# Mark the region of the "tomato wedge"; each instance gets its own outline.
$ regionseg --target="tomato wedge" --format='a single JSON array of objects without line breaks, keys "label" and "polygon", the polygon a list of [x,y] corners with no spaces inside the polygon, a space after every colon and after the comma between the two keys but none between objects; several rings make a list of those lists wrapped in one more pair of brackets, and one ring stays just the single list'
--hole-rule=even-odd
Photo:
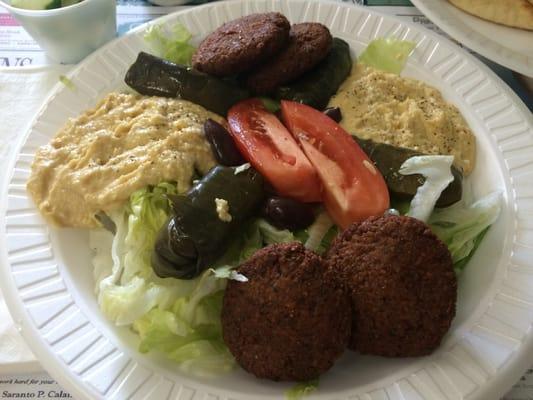
[{"label": "tomato wedge", "polygon": [[229,110],[227,118],[230,126],[230,133],[244,158],[265,177],[280,194],[304,202],[314,202],[321,201],[321,184],[315,169],[290,133],[276,116],[267,111],[260,99],[249,99],[238,103]]},{"label": "tomato wedge", "polygon": [[281,101],[281,107],[282,117],[285,124],[299,143],[310,161],[314,166],[322,182],[324,203],[327,210],[338,225],[345,228],[353,222],[361,221],[371,216],[382,214],[389,206],[389,196],[387,186],[382,176],[363,151],[348,133],[330,118],[321,112],[303,104],[287,101]]}]

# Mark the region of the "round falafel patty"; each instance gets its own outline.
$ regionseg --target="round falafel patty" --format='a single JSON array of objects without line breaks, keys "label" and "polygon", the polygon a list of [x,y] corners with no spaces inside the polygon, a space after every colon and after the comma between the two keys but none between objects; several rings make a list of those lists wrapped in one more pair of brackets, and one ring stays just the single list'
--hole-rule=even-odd
[{"label": "round falafel patty", "polygon": [[217,76],[224,76],[236,74],[247,70],[273,56],[286,46],[289,39],[290,23],[284,15],[275,12],[252,14],[227,22],[206,37],[200,44],[192,58],[192,65],[197,70]]},{"label": "round falafel patty", "polygon": [[247,80],[248,87],[257,94],[267,94],[271,92],[280,85],[291,81],[299,77],[304,73],[311,69],[326,57],[332,45],[332,37],[328,28],[322,24],[313,22],[301,23],[292,25],[290,32],[288,45],[279,53],[268,62],[251,73]]},{"label": "round falafel patty", "polygon": [[346,347],[350,336],[351,314],[349,298],[328,275],[328,269],[320,256],[306,249],[299,243],[287,243],[268,246],[258,251],[248,260],[238,267],[238,272],[247,277],[247,282],[229,281],[224,296],[222,315],[223,339],[242,368],[258,377],[276,380],[306,380],[315,378],[330,368]]},{"label": "round falafel patty", "polygon": [[450,253],[446,245],[437,238],[426,224],[411,217],[391,215],[371,218],[361,223],[353,224],[335,239],[327,254],[328,266],[342,281],[351,297],[353,313],[352,320],[352,333],[349,348],[365,354],[393,357],[402,357],[427,355],[437,348],[454,318],[457,295],[457,282]]}]

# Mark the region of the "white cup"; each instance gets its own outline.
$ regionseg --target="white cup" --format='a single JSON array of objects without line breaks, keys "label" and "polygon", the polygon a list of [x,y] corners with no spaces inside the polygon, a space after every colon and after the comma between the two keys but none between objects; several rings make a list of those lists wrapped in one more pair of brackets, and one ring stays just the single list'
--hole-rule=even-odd
[{"label": "white cup", "polygon": [[0,0],[0,5],[5,7],[33,38],[52,60],[63,63],[76,63],[108,41],[116,36],[116,5],[115,0],[84,0],[79,3],[70,6],[48,10],[31,10],[14,7],[5,2],[11,0]]}]

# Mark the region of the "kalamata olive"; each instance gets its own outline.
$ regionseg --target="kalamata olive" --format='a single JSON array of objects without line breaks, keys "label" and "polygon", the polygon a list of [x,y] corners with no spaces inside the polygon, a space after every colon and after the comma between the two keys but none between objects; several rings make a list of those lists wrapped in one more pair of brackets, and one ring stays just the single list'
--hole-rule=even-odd
[{"label": "kalamata olive", "polygon": [[224,166],[236,166],[244,164],[245,161],[236,146],[228,131],[219,123],[211,119],[207,119],[203,127],[205,136],[209,143],[217,161]]},{"label": "kalamata olive", "polygon": [[336,122],[339,123],[342,119],[342,115],[341,111],[339,107],[329,107],[325,109],[324,109],[323,113],[325,114]]},{"label": "kalamata olive", "polygon": [[308,227],[314,220],[314,216],[313,211],[310,205],[289,198],[279,197],[271,197],[266,200],[263,209],[263,215],[271,224],[280,229],[298,230]]}]

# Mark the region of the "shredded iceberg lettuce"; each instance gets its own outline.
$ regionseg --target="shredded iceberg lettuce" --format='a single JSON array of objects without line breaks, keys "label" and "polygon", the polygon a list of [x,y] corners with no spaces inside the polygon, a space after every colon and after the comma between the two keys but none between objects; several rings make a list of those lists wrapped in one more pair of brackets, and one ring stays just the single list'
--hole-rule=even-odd
[{"label": "shredded iceberg lettuce", "polygon": [[432,155],[434,156],[415,156],[408,159],[401,165],[399,172],[403,175],[420,174],[427,178],[422,186],[418,187],[417,191],[411,202],[410,208],[407,215],[420,220],[426,222],[430,216],[442,192],[454,179],[451,169],[454,157],[452,156]]},{"label": "shredded iceberg lettuce", "polygon": [[[140,190],[132,194],[126,207],[109,215],[116,226],[116,235],[107,237],[102,233],[93,236],[92,245],[96,252],[94,260],[98,300],[101,310],[107,317],[118,325],[129,325],[154,307],[169,308],[179,297],[189,294],[194,288],[194,281],[162,279],[153,274],[150,261],[157,233],[166,220],[170,211],[170,207],[165,194],[176,194],[176,186],[164,183],[153,188]],[[109,260],[109,247],[111,247],[111,264]],[[113,243],[109,246],[109,238]]]},{"label": "shredded iceberg lettuce", "polygon": [[296,241],[302,243],[307,248],[321,254],[328,249],[331,242],[338,232],[338,228],[333,222],[327,212],[323,211],[316,218],[314,223],[310,225],[307,229],[303,229],[293,232],[286,229],[279,229],[272,225],[264,219],[257,219],[254,223],[257,230],[263,241],[263,246],[271,244],[292,242]]},{"label": "shredded iceberg lettuce", "polygon": [[397,203],[396,208],[401,209],[401,213],[421,220],[428,223],[432,230],[447,246],[452,256],[455,271],[458,275],[466,266],[478,247],[489,228],[498,218],[501,208],[501,196],[499,192],[492,193],[471,204],[465,199],[470,196],[466,192],[462,201],[446,208],[434,208],[435,204],[441,193],[454,178],[451,172],[452,156],[417,156],[409,159],[401,166],[400,173],[405,174],[419,173],[426,177],[426,182],[419,188],[408,209],[404,207],[405,203]]},{"label": "shredded iceberg lettuce", "polygon": [[451,253],[455,269],[457,273],[463,270],[470,259],[481,242],[487,230],[496,220],[500,214],[501,206],[501,194],[497,191],[484,197],[469,205],[458,203],[449,207],[441,209],[435,209],[428,222],[432,230],[448,247]]},{"label": "shredded iceberg lettuce", "polygon": [[304,243],[305,247],[318,253],[321,254],[327,250],[331,241],[338,231],[338,230],[333,221],[327,212],[323,210],[317,217],[312,225],[307,228],[308,236]]},{"label": "shredded iceberg lettuce", "polygon": [[396,74],[400,74],[404,67],[408,57],[416,45],[415,43],[394,38],[380,38],[372,41],[360,55],[358,58],[358,62],[375,68],[387,72]]},{"label": "shredded iceberg lettuce", "polygon": [[213,268],[211,270],[216,278],[232,280],[235,280],[241,282],[247,282],[248,278],[242,274],[238,273],[237,271],[233,270],[234,267],[230,265],[226,265],[216,268],[217,269]]},{"label": "shredded iceberg lettuce", "polygon": [[249,163],[245,163],[235,168],[235,170],[234,174],[236,175],[243,172],[247,170],[251,167],[251,164]]},{"label": "shredded iceberg lettuce", "polygon": [[176,186],[164,183],[155,187],[136,191],[131,197],[127,206],[109,216],[117,226],[115,236],[103,230],[91,231],[91,247],[97,251],[93,260],[99,305],[103,313],[117,325],[131,326],[140,338],[139,351],[160,350],[170,358],[180,363],[181,367],[195,374],[216,374],[226,371],[234,366],[234,361],[222,342],[220,320],[221,298],[226,280],[217,278],[210,270],[195,280],[161,279],[153,273],[150,261],[157,233],[168,217],[171,210],[166,195],[176,193]]},{"label": "shredded iceberg lettuce", "polygon": [[189,42],[192,37],[191,33],[180,23],[177,23],[170,28],[160,25],[151,25],[146,31],[144,35],[144,39],[150,46],[156,55],[167,60],[178,64],[191,65],[192,56],[196,49]]},{"label": "shredded iceberg lettuce", "polygon": [[224,255],[210,269],[194,280],[162,279],[155,275],[151,267],[151,256],[157,234],[171,213],[167,195],[176,193],[175,185],[163,183],[154,187],[140,190],[132,194],[128,203],[124,208],[109,215],[116,227],[116,235],[102,229],[90,233],[90,245],[95,251],[93,262],[99,306],[104,314],[118,326],[130,326],[140,337],[139,351],[143,352],[158,351],[180,364],[181,368],[195,375],[216,375],[234,368],[235,362],[223,342],[220,318],[223,292],[228,279],[246,282],[247,278],[234,269],[256,251],[268,244],[297,240],[292,232],[276,228],[263,219],[255,219],[246,224],[230,243]]},{"label": "shredded iceberg lettuce", "polygon": [[294,234],[290,231],[286,229],[279,229],[275,227],[263,219],[258,219],[256,223],[258,229],[266,244],[284,243],[294,241],[296,240]]},{"label": "shredded iceberg lettuce", "polygon": [[315,379],[310,381],[298,383],[290,389],[286,391],[285,396],[286,400],[299,400],[317,390],[319,385],[319,380]]},{"label": "shredded iceberg lettuce", "polygon": [[280,102],[277,100],[272,99],[267,97],[259,97],[262,102],[264,106],[269,112],[274,113],[278,112],[280,110],[281,106]]},{"label": "shredded iceberg lettuce", "polygon": [[219,278],[231,279],[241,281],[247,280],[247,278],[233,270],[233,269],[253,255],[256,251],[270,244],[290,242],[297,240],[291,231],[278,229],[262,218],[258,218],[247,224],[235,240],[232,241],[225,253],[212,268],[214,275]]},{"label": "shredded iceberg lettuce", "polygon": [[133,328],[140,336],[139,350],[144,353],[155,350],[163,353],[167,357],[178,363],[183,370],[196,375],[207,376],[219,375],[234,368],[235,361],[223,342],[220,315],[222,307],[222,296],[226,281],[215,277],[210,271],[206,271],[200,278],[196,279],[196,286],[192,293],[188,296],[178,298],[169,309],[154,308],[133,323]]}]

